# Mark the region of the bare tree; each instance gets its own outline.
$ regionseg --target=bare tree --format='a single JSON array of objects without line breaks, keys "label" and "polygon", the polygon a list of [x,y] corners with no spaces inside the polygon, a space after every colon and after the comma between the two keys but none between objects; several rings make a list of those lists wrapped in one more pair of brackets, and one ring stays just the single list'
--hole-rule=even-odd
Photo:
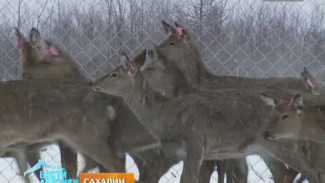
[{"label": "bare tree", "polygon": [[23,2],[23,0],[19,0],[18,5],[18,19],[17,26],[19,30],[21,27],[21,6]]},{"label": "bare tree", "polygon": [[41,7],[37,9],[38,12],[37,17],[37,22],[36,27],[38,30],[40,22],[40,21],[46,7],[48,3],[48,0],[46,0],[44,4],[42,5],[41,3]]},{"label": "bare tree", "polygon": [[57,5],[58,11],[57,9],[58,13],[58,22],[60,25],[61,21],[61,5],[60,0],[57,0]]}]

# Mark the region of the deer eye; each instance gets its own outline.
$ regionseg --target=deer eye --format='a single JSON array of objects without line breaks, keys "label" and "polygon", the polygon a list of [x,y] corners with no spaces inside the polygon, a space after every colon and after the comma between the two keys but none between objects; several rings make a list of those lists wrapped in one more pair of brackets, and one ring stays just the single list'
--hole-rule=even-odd
[{"label": "deer eye", "polygon": [[281,120],[284,120],[288,118],[290,116],[286,114],[287,115],[283,115],[281,118]]},{"label": "deer eye", "polygon": [[118,76],[119,75],[115,72],[111,74],[111,77],[114,79],[116,79]]},{"label": "deer eye", "polygon": [[168,44],[172,45],[175,45],[175,42],[172,41]]}]

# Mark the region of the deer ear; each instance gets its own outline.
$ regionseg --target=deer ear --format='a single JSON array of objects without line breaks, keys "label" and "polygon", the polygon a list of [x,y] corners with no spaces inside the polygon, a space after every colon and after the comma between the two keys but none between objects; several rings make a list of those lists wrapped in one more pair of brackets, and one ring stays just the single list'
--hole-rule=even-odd
[{"label": "deer ear", "polygon": [[166,33],[170,33],[170,31],[173,35],[176,31],[176,28],[164,21],[162,21],[162,25]]},{"label": "deer ear", "polygon": [[303,100],[300,94],[298,94],[294,96],[291,100],[289,104],[289,106],[291,102],[292,103],[291,106],[292,104],[292,109],[293,109],[299,114],[301,113],[304,107],[303,102]]},{"label": "deer ear", "polygon": [[122,64],[124,69],[128,71],[129,69],[129,59],[126,53],[123,52],[122,55]]},{"label": "deer ear", "polygon": [[322,88],[319,82],[317,81],[316,80],[312,75],[309,70],[308,70],[305,66],[303,72],[301,72],[301,76],[304,81],[305,86],[307,90],[310,90],[313,94],[318,96],[319,94],[320,96],[321,88]]},{"label": "deer ear", "polygon": [[126,53],[123,52],[122,54],[123,64],[124,69],[128,72],[129,75],[134,76],[136,73],[136,66],[133,60],[130,60]]},{"label": "deer ear", "polygon": [[273,110],[276,106],[278,102],[276,99],[274,99],[267,95],[263,93],[261,93],[260,97],[267,105],[272,107]]},{"label": "deer ear", "polygon": [[30,32],[30,40],[32,45],[35,46],[40,46],[41,44],[41,36],[38,30],[34,28],[32,28]]},{"label": "deer ear", "polygon": [[18,39],[25,39],[24,35],[22,34],[18,28],[15,28],[16,32],[16,35]]}]

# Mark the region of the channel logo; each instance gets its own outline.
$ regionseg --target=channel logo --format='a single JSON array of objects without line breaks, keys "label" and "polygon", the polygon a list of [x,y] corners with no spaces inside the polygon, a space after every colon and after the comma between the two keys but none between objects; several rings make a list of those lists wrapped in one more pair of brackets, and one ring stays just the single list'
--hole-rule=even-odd
[{"label": "channel logo", "polygon": [[80,173],[79,178],[79,183],[119,183],[134,183],[134,174],[132,173]]}]

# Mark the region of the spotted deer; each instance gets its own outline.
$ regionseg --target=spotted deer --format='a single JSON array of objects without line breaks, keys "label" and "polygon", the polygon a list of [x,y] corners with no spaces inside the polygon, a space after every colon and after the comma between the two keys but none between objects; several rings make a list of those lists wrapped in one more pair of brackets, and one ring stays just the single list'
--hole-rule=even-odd
[{"label": "spotted deer", "polygon": [[[116,97],[105,94],[98,93],[101,97],[97,100],[109,101],[113,101],[114,105],[112,106],[116,113],[116,118],[114,124],[111,126],[112,130],[112,134],[109,140],[109,144],[115,149],[115,153],[118,154],[129,152],[130,156],[134,159],[138,166],[140,174],[139,182],[158,182],[159,179],[176,161],[172,159],[167,159],[161,149],[156,147],[157,142],[137,120],[130,110],[119,100]],[[77,68],[74,62],[69,55],[52,42],[48,41],[42,42],[40,34],[34,27],[31,31],[30,42],[26,41],[26,39],[22,38],[25,42],[25,44],[33,44],[32,49],[27,50],[21,49],[22,54],[21,63],[28,66],[23,67],[24,76],[28,79],[56,79],[73,81],[75,83],[80,81],[85,82],[84,78]],[[97,165],[88,158],[87,158],[85,170],[86,171]],[[68,169],[70,171],[75,175],[77,170],[76,163],[72,162],[69,162],[70,165]],[[38,55],[37,57],[32,55]]]},{"label": "spotted deer", "polygon": [[[275,156],[306,175],[311,182],[318,182],[318,170],[307,160],[298,153],[289,151],[294,146],[291,141],[276,142],[266,141],[262,138],[262,133],[257,132],[264,130],[269,113],[261,100],[257,100],[258,94],[254,90],[240,91],[236,90],[195,92],[197,90],[189,88],[193,93],[187,95],[174,98],[167,98],[152,89],[144,83],[144,78],[138,69],[143,65],[137,65],[138,60],[131,61],[124,55],[124,64],[118,67],[110,73],[92,82],[93,88],[98,91],[105,92],[114,95],[123,97],[126,103],[135,114],[139,120],[162,145],[161,146],[170,156],[180,158],[184,160],[184,169],[181,178],[181,182],[197,182],[200,166],[203,159],[222,159],[240,157],[265,149],[272,153]],[[257,110],[253,107],[257,105],[262,107]],[[296,161],[297,158],[302,161]],[[230,134],[229,131],[235,132]]]}]

